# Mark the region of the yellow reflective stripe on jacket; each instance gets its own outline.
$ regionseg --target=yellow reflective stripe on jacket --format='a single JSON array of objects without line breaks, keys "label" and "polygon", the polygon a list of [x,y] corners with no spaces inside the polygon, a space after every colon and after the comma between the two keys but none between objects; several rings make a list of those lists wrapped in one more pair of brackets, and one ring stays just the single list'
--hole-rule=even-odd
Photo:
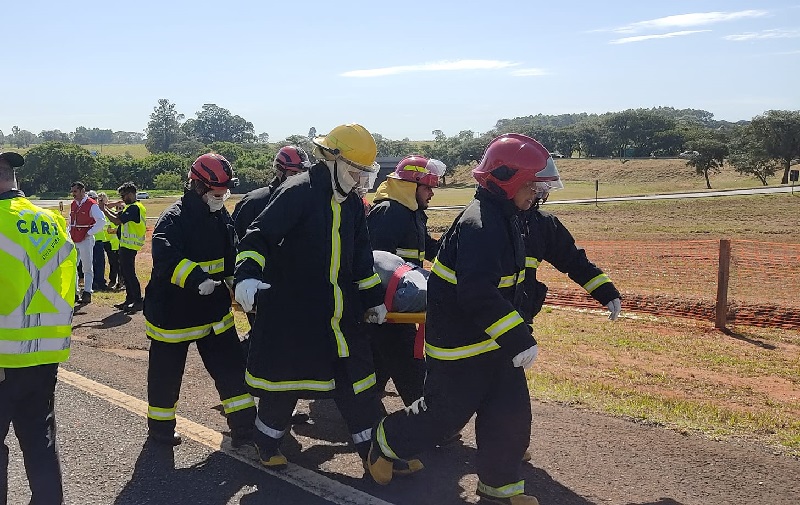
[{"label": "yellow reflective stripe on jacket", "polygon": [[412,259],[417,260],[423,260],[425,256],[425,251],[420,251],[416,249],[397,248],[396,255],[402,258]]},{"label": "yellow reflective stripe on jacket", "polygon": [[525,270],[522,270],[516,274],[511,275],[507,276],[501,277],[498,284],[498,288],[502,288],[511,287],[524,281],[525,277]]},{"label": "yellow reflective stripe on jacket", "polygon": [[263,270],[265,266],[265,257],[259,253],[255,251],[248,250],[239,252],[236,257],[236,263],[238,264],[246,259],[250,259],[258,263]]},{"label": "yellow reflective stripe on jacket", "polygon": [[255,403],[253,397],[249,394],[245,394],[223,400],[222,401],[222,405],[225,413],[228,414],[248,408],[255,408]]},{"label": "yellow reflective stripe on jacket", "polygon": [[340,327],[340,323],[343,312],[343,294],[338,283],[339,274],[341,262],[341,237],[339,232],[341,223],[341,206],[332,196],[331,201],[332,217],[332,235],[329,280],[333,289],[334,307],[334,311],[330,321],[331,327],[333,331],[337,346],[337,353],[339,357],[345,357],[349,356],[349,348],[344,335]]},{"label": "yellow reflective stripe on jacket", "polygon": [[310,391],[331,391],[335,389],[335,382],[333,379],[328,381],[306,380],[278,381],[270,381],[266,379],[254,377],[248,370],[246,370],[245,379],[247,384],[254,388],[274,392],[297,391],[305,390]]},{"label": "yellow reflective stripe on jacket", "polygon": [[450,361],[468,358],[501,348],[492,338],[481,342],[454,348],[444,348],[435,346],[427,342],[425,344],[426,355],[431,358]]},{"label": "yellow reflective stripe on jacket", "polygon": [[479,492],[488,496],[499,498],[509,498],[513,496],[519,495],[524,492],[524,480],[496,488],[487,485],[480,481],[479,481],[477,489]]},{"label": "yellow reflective stripe on jacket", "polygon": [[380,448],[382,453],[390,458],[395,459],[400,459],[394,451],[389,445],[385,435],[385,431],[383,427],[383,418],[379,423],[375,434],[375,438]]},{"label": "yellow reflective stripe on jacket", "polygon": [[367,390],[376,384],[376,375],[377,374],[373,373],[363,379],[358,381],[353,384],[353,389],[355,394],[358,394]]},{"label": "yellow reflective stripe on jacket", "polygon": [[159,421],[165,421],[174,420],[176,416],[176,407],[169,408],[165,408],[155,407],[148,404],[148,418]]},{"label": "yellow reflective stripe on jacket", "polygon": [[601,273],[583,285],[583,287],[588,293],[592,293],[592,292],[603,284],[611,282],[610,278],[605,273]]},{"label": "yellow reflective stripe on jacket", "polygon": [[202,270],[207,273],[210,274],[220,273],[224,271],[225,262],[224,258],[220,258],[213,260],[198,262]]},{"label": "yellow reflective stripe on jacket", "polygon": [[176,285],[182,288],[185,287],[185,282],[192,270],[198,266],[198,264],[184,257],[176,266],[171,277],[171,283]]},{"label": "yellow reflective stripe on jacket", "polygon": [[188,328],[176,329],[163,329],[156,326],[148,320],[145,321],[146,325],[146,335],[156,340],[169,343],[175,343],[194,340],[204,337],[212,332],[219,334],[234,326],[234,319],[233,314],[229,311],[219,322],[206,324]]},{"label": "yellow reflective stripe on jacket", "polygon": [[485,331],[493,340],[501,336],[508,331],[518,325],[524,322],[519,313],[514,309],[513,311],[498,320],[486,329]]},{"label": "yellow reflective stripe on jacket", "polygon": [[455,271],[441,263],[437,257],[432,265],[431,272],[435,274],[444,280],[448,282],[453,284],[457,284],[457,280]]},{"label": "yellow reflective stripe on jacket", "polygon": [[526,268],[537,268],[541,264],[541,260],[538,259],[533,257],[526,257],[526,265],[525,263]]},{"label": "yellow reflective stripe on jacket", "polygon": [[144,245],[146,234],[146,211],[144,205],[137,201],[125,207],[132,205],[136,205],[139,209],[141,219],[137,222],[127,222],[122,224],[120,246],[138,251]]},{"label": "yellow reflective stripe on jacket", "polygon": [[380,284],[381,281],[379,275],[376,273],[371,276],[365,279],[360,280],[356,282],[359,290],[366,290]]}]

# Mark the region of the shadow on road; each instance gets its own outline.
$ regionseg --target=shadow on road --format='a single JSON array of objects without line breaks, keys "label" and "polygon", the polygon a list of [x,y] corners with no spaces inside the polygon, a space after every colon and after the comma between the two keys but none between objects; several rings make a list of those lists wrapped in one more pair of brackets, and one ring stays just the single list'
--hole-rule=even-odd
[{"label": "shadow on road", "polygon": [[146,441],[136,462],[131,478],[114,501],[114,505],[136,505],[178,503],[225,505],[245,486],[254,486],[255,482],[249,482],[231,471],[231,459],[222,452],[214,452],[205,460],[190,467],[176,469],[173,448]]},{"label": "shadow on road", "polygon": [[[74,328],[80,328],[107,329],[121,326],[131,321],[131,316],[121,311],[120,312],[116,312],[98,321],[87,321],[74,325]],[[83,314],[83,312],[76,311],[75,314]],[[83,309],[84,305],[79,308]]]},{"label": "shadow on road", "polygon": [[[293,426],[292,430],[299,435],[327,441],[331,444],[313,446],[289,456],[291,452],[297,451],[296,447],[287,448],[284,452],[290,460],[301,457],[301,464],[333,479],[359,489],[396,505],[453,505],[474,502],[477,479],[475,465],[476,449],[460,442],[429,450],[419,456],[426,468],[413,476],[395,478],[388,486],[379,486],[368,477],[354,478],[333,471],[327,472],[320,469],[323,464],[332,460],[343,453],[353,453],[345,425],[332,400],[310,402],[310,417],[313,423]],[[591,501],[586,499],[552,478],[547,472],[529,463],[524,463],[521,467],[527,493],[537,496],[541,503],[565,505],[596,505]],[[675,502],[659,502],[659,505],[680,505]]]}]

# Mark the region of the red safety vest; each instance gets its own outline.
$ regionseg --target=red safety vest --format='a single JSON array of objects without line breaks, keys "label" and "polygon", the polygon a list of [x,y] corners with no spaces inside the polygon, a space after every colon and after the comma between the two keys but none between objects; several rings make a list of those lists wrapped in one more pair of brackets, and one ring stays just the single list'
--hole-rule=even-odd
[{"label": "red safety vest", "polygon": [[88,198],[79,206],[75,200],[72,201],[70,213],[70,235],[74,243],[82,242],[86,237],[89,230],[96,222],[90,213],[92,207],[97,202],[91,198]]}]

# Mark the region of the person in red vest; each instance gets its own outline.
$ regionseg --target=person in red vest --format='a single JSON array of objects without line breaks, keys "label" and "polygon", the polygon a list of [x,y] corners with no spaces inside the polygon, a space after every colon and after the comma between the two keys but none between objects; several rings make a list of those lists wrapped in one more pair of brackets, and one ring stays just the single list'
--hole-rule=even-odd
[{"label": "person in red vest", "polygon": [[95,242],[94,235],[104,229],[106,225],[106,218],[94,199],[88,197],[84,183],[80,181],[71,183],[71,192],[73,199],[71,206],[68,230],[78,252],[78,256],[84,275],[84,281],[83,294],[76,292],[75,302],[85,304],[91,303],[92,287],[94,278],[93,263],[93,251]]}]

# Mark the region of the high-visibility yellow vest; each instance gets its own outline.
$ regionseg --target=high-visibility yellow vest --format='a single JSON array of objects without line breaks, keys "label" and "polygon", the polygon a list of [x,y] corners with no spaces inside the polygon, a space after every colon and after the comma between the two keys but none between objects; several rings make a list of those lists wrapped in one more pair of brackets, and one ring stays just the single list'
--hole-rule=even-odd
[{"label": "high-visibility yellow vest", "polygon": [[110,242],[112,250],[118,250],[120,245],[120,241],[117,234],[118,226],[109,220],[108,219],[107,225],[105,231],[107,239]]},{"label": "high-visibility yellow vest", "polygon": [[0,284],[4,293],[0,297],[0,368],[19,368],[66,361],[70,353],[70,341],[76,283],[77,253],[66,228],[65,219],[59,214],[37,207],[24,197],[19,196],[0,200]]},{"label": "high-visibility yellow vest", "polygon": [[125,207],[125,211],[131,205],[135,205],[139,207],[140,215],[140,221],[136,222],[127,222],[122,224],[120,246],[137,251],[143,247],[145,241],[146,231],[146,211],[144,206],[138,200]]},{"label": "high-visibility yellow vest", "polygon": [[97,232],[94,236],[96,242],[105,241],[109,240],[108,239],[108,238],[105,226],[104,228]]}]

